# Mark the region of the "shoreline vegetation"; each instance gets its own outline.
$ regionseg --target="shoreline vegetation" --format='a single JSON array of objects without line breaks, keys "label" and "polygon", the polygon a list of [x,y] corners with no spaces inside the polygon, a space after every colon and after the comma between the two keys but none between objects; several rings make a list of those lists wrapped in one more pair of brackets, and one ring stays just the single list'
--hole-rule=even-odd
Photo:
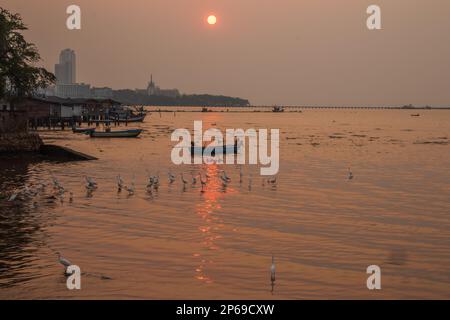
[{"label": "shoreline vegetation", "polygon": [[144,94],[138,93],[133,90],[125,89],[120,90],[114,90],[112,99],[126,105],[165,106],[205,106],[210,107],[214,106],[233,107],[245,107],[250,106],[249,100],[236,97],[231,97],[222,95],[200,94],[192,94],[190,95],[184,94],[177,97],[159,96],[158,95],[150,96]]}]

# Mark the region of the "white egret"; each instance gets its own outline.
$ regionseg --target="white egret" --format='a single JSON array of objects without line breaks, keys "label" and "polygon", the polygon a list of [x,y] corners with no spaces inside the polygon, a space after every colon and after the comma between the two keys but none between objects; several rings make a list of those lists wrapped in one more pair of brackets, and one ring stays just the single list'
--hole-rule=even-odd
[{"label": "white egret", "polygon": [[185,174],[181,173],[181,179],[182,183],[186,186],[187,183],[188,185],[188,181],[185,180],[184,175]]},{"label": "white egret", "polygon": [[131,196],[134,195],[135,191],[135,187],[134,180],[133,180],[130,187],[126,186],[125,185],[125,189],[128,193],[130,197]]},{"label": "white egret", "polygon": [[272,254],[272,258],[271,273],[271,281],[272,283],[275,282],[275,262],[274,257]]},{"label": "white egret", "polygon": [[124,187],[124,182],[119,174],[116,178],[117,185],[118,191],[119,192],[121,192]]},{"label": "white egret", "polygon": [[68,259],[67,259],[61,256],[62,255],[58,252],[57,251],[58,259],[59,263],[64,266],[65,270],[65,274],[67,275],[68,274],[67,272],[67,268],[73,265],[72,264]]},{"label": "white egret", "polygon": [[14,201],[20,193],[21,192],[16,192],[12,194],[8,200],[10,202]]},{"label": "white egret", "polygon": [[350,168],[348,170],[348,179],[351,180],[354,178],[353,174]]},{"label": "white egret", "polygon": [[86,189],[90,190],[94,190],[97,189],[98,186],[94,179],[89,177],[85,176],[86,184]]},{"label": "white egret", "polygon": [[176,180],[175,174],[174,176],[170,171],[168,174],[169,182],[169,184],[173,184]]},{"label": "white egret", "polygon": [[153,188],[156,190],[158,190],[160,184],[159,181],[159,172],[156,177],[155,175],[153,178]]},{"label": "white egret", "polygon": [[224,177],[227,181],[228,182],[232,181],[231,180],[231,178],[227,176],[227,174],[225,170],[222,171],[223,179]]}]

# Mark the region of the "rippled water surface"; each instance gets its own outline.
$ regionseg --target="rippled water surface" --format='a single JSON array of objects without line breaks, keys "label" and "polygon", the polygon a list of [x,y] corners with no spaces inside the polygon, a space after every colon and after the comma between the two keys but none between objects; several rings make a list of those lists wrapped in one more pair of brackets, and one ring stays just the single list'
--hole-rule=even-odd
[{"label": "rippled water surface", "polygon": [[[375,298],[450,298],[450,111],[420,111],[421,117],[412,117],[409,110],[306,110],[278,114],[259,112],[200,112],[152,113],[140,127],[146,130],[139,139],[95,139],[65,131],[40,131],[46,142],[66,146],[97,157],[98,161],[62,163],[1,157],[0,165],[0,298],[40,299],[57,298],[147,298],[151,299],[224,298],[238,299]],[[174,166],[170,160],[171,147],[170,134],[176,128],[193,129],[193,120],[203,120],[204,128],[280,128],[280,169],[277,186],[271,186],[261,179],[258,166],[243,166],[243,182],[239,183],[239,167],[235,165]],[[57,251],[82,269],[82,290],[67,291],[62,267],[58,262]],[[382,269],[382,290],[376,292],[366,289],[366,268],[374,263]],[[135,180],[136,192],[131,197],[124,191],[117,193],[115,177],[120,174],[128,185]],[[199,185],[191,186],[192,175],[208,172],[211,178],[203,194]],[[145,189],[148,174],[160,174],[161,186],[150,195]],[[90,194],[85,188],[84,176],[94,177],[99,188]],[[273,292],[270,281],[271,254],[275,256],[277,276]],[[223,168],[233,180],[224,190],[217,176]],[[67,189],[63,199],[53,190],[52,175]],[[27,188],[33,190],[30,195],[7,201],[12,193]],[[167,179],[168,170],[177,175],[177,181],[170,186]],[[189,183],[184,191],[179,175],[183,172]],[[49,184],[45,189],[34,191],[41,182]],[[354,173],[354,180],[348,180],[348,167]]]}]

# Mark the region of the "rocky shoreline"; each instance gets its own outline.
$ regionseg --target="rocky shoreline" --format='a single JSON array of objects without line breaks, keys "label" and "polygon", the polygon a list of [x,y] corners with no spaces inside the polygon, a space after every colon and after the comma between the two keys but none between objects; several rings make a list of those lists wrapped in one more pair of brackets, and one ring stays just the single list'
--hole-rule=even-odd
[{"label": "rocky shoreline", "polygon": [[37,133],[2,133],[0,136],[0,157],[38,157],[43,160],[56,161],[77,161],[98,160],[96,158],[68,148],[55,145],[51,145],[45,144]]},{"label": "rocky shoreline", "polygon": [[44,144],[42,140],[38,134],[32,133],[4,133],[0,134],[0,153],[6,153],[29,152],[38,152]]}]

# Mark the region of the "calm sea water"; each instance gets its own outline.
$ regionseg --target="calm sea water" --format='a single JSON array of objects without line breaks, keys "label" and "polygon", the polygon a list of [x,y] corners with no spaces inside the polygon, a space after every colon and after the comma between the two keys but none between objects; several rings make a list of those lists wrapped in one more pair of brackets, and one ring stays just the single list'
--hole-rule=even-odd
[{"label": "calm sea water", "polygon": [[[47,142],[69,147],[99,157],[98,161],[63,163],[38,162],[1,158],[0,164],[0,297],[25,299],[74,298],[214,299],[219,298],[241,299],[420,298],[450,299],[450,111],[420,111],[421,117],[411,117],[411,111],[390,110],[307,110],[302,113],[222,112],[200,113],[187,112],[152,114],[140,127],[146,130],[139,139],[98,140],[66,131],[40,132]],[[279,128],[281,133],[280,170],[276,187],[264,185],[257,166],[243,166],[244,180],[239,184],[239,167],[235,165],[174,166],[170,160],[170,133],[177,128],[193,129],[193,120],[203,120],[204,128]],[[65,275],[56,255],[57,251],[82,269],[82,290],[67,291]],[[366,268],[374,263],[382,269],[382,290],[375,292],[366,288]],[[211,180],[203,194],[200,187],[189,184],[184,191],[179,176],[182,172],[188,180],[200,171],[209,173]],[[7,201],[14,189],[32,188],[39,183],[49,183],[48,187],[33,196]],[[137,192],[132,196],[117,192],[115,178],[119,173],[128,185],[134,179]],[[161,175],[160,189],[151,195],[146,192],[147,174]],[[68,190],[62,202],[51,185],[52,175]],[[99,188],[90,194],[85,189],[84,175],[92,177],[98,182]],[[217,177],[224,168],[233,180],[224,191]],[[272,292],[270,279],[271,254],[275,257],[277,278]],[[177,175],[177,181],[169,186],[167,179],[168,170]],[[354,173],[354,180],[348,180],[348,167]],[[253,187],[248,188],[250,173]]]}]

